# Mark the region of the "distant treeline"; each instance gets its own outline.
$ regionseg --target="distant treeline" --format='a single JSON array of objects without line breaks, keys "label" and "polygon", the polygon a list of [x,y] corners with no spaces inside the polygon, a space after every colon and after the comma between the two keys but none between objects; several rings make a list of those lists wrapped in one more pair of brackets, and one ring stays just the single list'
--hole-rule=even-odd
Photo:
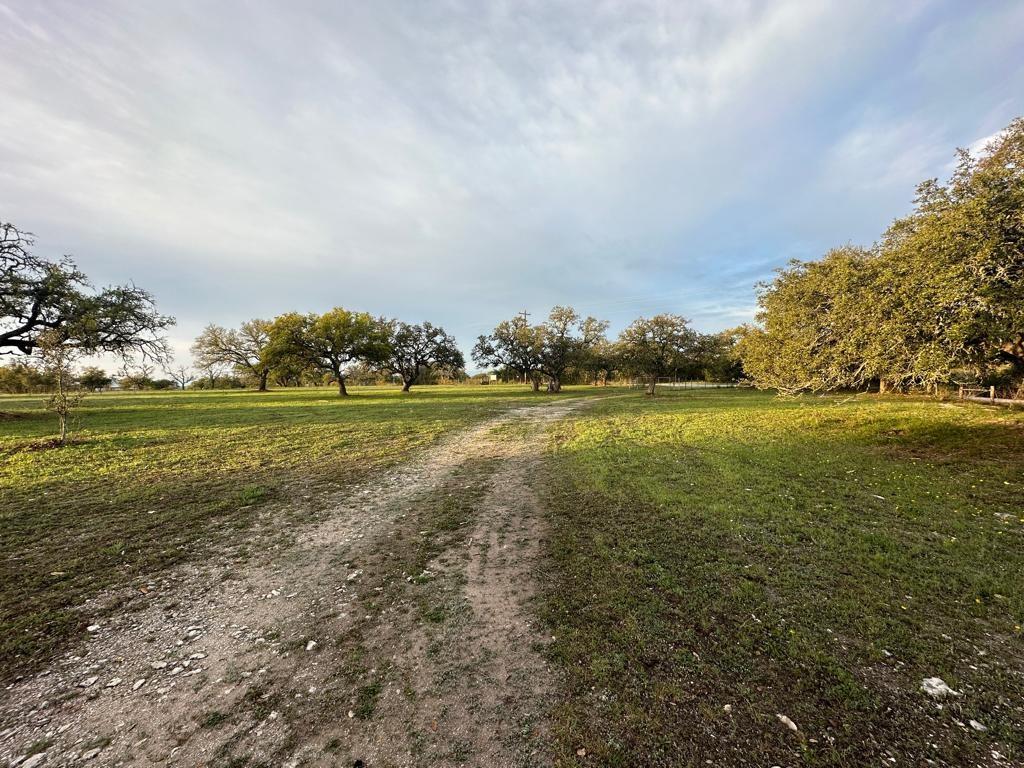
[{"label": "distant treeline", "polygon": [[845,246],[831,250],[819,261],[794,262],[760,290],[758,326],[745,328],[739,348],[745,374],[759,386],[786,392],[876,388],[887,390],[932,389],[948,384],[978,382],[995,385],[1011,395],[1024,396],[1024,227],[1024,118],[1018,118],[976,158],[961,149],[955,171],[946,185],[932,179],[919,185],[913,213],[895,221],[871,248]]},{"label": "distant treeline", "polygon": [[[272,384],[283,386],[337,384],[340,394],[346,394],[346,383],[401,383],[406,392],[415,384],[466,381],[465,361],[453,338],[440,327],[427,322],[417,325],[337,308],[321,315],[289,313],[272,320],[253,319],[232,330],[210,324],[191,347],[197,368],[205,374],[194,385],[215,387],[226,371],[262,391]],[[489,373],[477,376],[486,382],[492,373],[501,380],[530,382],[535,390],[559,391],[563,383],[606,383],[618,375],[640,375],[649,381],[665,375],[732,380],[741,371],[734,353],[735,334],[702,335],[692,330],[684,318],[668,315],[638,319],[613,342],[606,337],[608,322],[581,316],[571,307],[555,307],[545,321],[531,326],[522,315],[500,322],[491,334],[478,337],[471,357]]]},{"label": "distant treeline", "polygon": [[[540,323],[530,325],[524,314],[502,321],[475,342],[471,357],[487,374],[558,392],[564,383],[643,379],[652,394],[656,380],[665,377],[729,381],[747,378],[760,387],[787,393],[872,388],[903,391],[972,382],[994,385],[1011,395],[1024,396],[1024,118],[1019,118],[977,157],[962,150],[949,183],[930,180],[919,185],[913,213],[897,220],[872,247],[842,246],[816,261],[794,261],[760,289],[757,323],[717,334],[699,334],[679,315],[665,314],[635,320],[615,340],[607,337],[608,323],[559,305]],[[0,367],[0,391],[19,392],[111,386],[115,378],[94,367],[77,372],[74,361],[87,354],[110,353],[142,361],[125,367],[115,379],[122,389],[336,385],[343,396],[348,382],[418,384],[467,380],[466,362],[453,337],[433,323],[413,324],[338,307],[322,314],[289,312],[270,320],[252,319],[232,329],[209,324],[191,347],[195,366],[172,366],[164,333],[174,320],[157,312],[151,294],[130,284],[94,290],[69,257],[56,262],[34,256],[32,235],[0,222],[0,354],[16,352],[40,356],[41,365],[20,362]]]}]

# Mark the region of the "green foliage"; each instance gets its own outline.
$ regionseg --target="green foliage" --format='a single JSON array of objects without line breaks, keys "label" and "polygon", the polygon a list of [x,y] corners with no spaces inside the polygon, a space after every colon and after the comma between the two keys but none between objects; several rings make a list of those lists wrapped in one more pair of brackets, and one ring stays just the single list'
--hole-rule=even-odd
[{"label": "green foliage", "polygon": [[19,394],[48,391],[53,385],[52,377],[37,367],[28,363],[18,361],[0,367],[0,392]]},{"label": "green foliage", "polygon": [[514,372],[524,377],[530,375],[534,389],[538,389],[541,374],[547,378],[549,391],[558,392],[570,371],[587,372],[594,362],[592,355],[604,341],[608,323],[591,317],[582,318],[572,307],[555,306],[551,311],[546,321],[531,327],[523,316],[500,322],[490,335],[479,337],[471,355],[478,365]]},{"label": "green foliage", "polygon": [[321,315],[292,313],[279,316],[271,323],[268,356],[273,365],[299,365],[329,376],[338,384],[339,394],[346,395],[345,370],[347,365],[354,362],[381,363],[388,357],[390,324],[385,319],[375,318],[364,312],[352,312],[339,306]]},{"label": "green foliage", "polygon": [[686,319],[676,315],[661,314],[650,318],[638,318],[620,334],[617,346],[620,364],[624,371],[643,377],[648,381],[648,393],[654,395],[657,378],[672,374],[688,363],[696,359],[698,355],[699,335],[689,327]]},{"label": "green foliage", "polygon": [[760,291],[759,328],[749,329],[740,344],[745,372],[760,386],[787,392],[863,388],[876,382],[899,389],[940,384],[966,376],[984,379],[1008,372],[1012,382],[1024,382],[1024,119],[1017,119],[976,159],[961,150],[958,165],[947,186],[932,180],[920,184],[913,213],[894,222],[879,243],[869,250],[847,247],[834,250],[819,262],[795,262]]},{"label": "green foliage", "polygon": [[109,386],[112,382],[112,377],[103,370],[97,367],[91,366],[83,369],[79,375],[78,380],[82,387],[91,390],[101,389]]},{"label": "green foliage", "polygon": [[157,313],[151,294],[133,285],[113,286],[93,291],[86,277],[68,256],[55,262],[32,255],[34,241],[31,234],[20,231],[9,223],[0,223],[0,353],[19,352],[30,355],[39,345],[40,335],[49,331],[58,331],[68,344],[87,352],[109,352],[119,354],[138,352],[153,358],[164,358],[167,353],[166,343],[161,333],[174,323],[173,318]]},{"label": "green foliage", "polygon": [[265,391],[271,371],[270,339],[271,321],[254,319],[242,323],[238,329],[228,329],[212,324],[208,325],[192,345],[191,351],[197,367],[206,370],[212,370],[224,365],[237,372],[251,377],[260,391]]},{"label": "green foliage", "polygon": [[537,369],[549,379],[549,391],[556,392],[560,391],[563,379],[569,369],[585,367],[595,346],[605,339],[608,322],[589,317],[583,318],[572,307],[556,306],[551,311],[547,320],[536,329],[540,343],[537,358]]},{"label": "green foliage", "polygon": [[472,352],[472,356],[475,362],[482,367],[491,367],[514,372],[520,377],[525,377],[538,369],[540,352],[542,344],[538,328],[530,326],[524,316],[518,315],[512,319],[499,322],[491,334],[479,336]]},{"label": "green foliage", "polygon": [[435,369],[446,369],[460,372],[465,366],[464,358],[453,337],[446,333],[443,328],[435,326],[428,322],[422,324],[412,325],[395,320],[389,327],[388,349],[380,367],[401,377],[404,391],[408,391],[421,375]]}]

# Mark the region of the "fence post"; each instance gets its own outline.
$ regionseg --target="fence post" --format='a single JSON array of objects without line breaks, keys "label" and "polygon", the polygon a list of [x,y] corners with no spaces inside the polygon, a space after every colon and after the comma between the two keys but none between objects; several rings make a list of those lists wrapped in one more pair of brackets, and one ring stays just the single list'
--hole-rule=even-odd
[{"label": "fence post", "polygon": [[959,385],[959,399],[962,400],[964,399],[964,389],[963,385]]},{"label": "fence post", "polygon": [[994,404],[996,397],[996,388],[994,385],[990,386],[990,399]]}]

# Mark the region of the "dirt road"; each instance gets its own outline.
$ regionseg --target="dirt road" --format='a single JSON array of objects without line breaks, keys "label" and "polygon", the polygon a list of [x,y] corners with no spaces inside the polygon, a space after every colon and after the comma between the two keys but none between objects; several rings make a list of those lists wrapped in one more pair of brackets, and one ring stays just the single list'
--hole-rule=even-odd
[{"label": "dirt road", "polygon": [[98,616],[87,641],[40,672],[3,690],[0,708],[0,759],[23,768],[44,765],[210,765],[521,766],[546,764],[544,716],[555,682],[541,654],[547,638],[534,622],[530,606],[544,524],[529,480],[541,462],[536,436],[587,400],[578,399],[513,410],[453,437],[379,478],[330,499],[309,499],[267,516],[259,531],[207,560],[161,575],[126,602],[128,609],[110,614],[106,607],[129,596],[111,592],[83,609]]}]

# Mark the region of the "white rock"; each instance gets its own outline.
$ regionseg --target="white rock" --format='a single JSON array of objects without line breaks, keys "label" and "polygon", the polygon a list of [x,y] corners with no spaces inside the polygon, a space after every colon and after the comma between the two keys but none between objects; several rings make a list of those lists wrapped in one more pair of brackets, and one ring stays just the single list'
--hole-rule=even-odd
[{"label": "white rock", "polygon": [[783,723],[786,727],[795,732],[799,730],[797,726],[787,715],[777,713],[777,717],[781,723]]},{"label": "white rock", "polygon": [[923,680],[920,687],[921,691],[935,698],[942,698],[948,696],[960,696],[963,694],[950,688],[941,678],[935,677],[930,677]]},{"label": "white rock", "polygon": [[118,677],[114,677],[107,683],[106,687],[110,688],[115,687],[121,683],[122,679]]},{"label": "white rock", "polygon": [[969,721],[969,725],[976,731],[980,732],[984,732],[989,729],[984,725],[978,721],[973,719]]},{"label": "white rock", "polygon": [[33,755],[20,764],[20,768],[35,768],[40,765],[46,760],[47,756],[45,752],[41,752]]},{"label": "white rock", "polygon": [[140,688],[146,683],[146,679],[142,678],[135,681],[133,685],[133,690],[137,691]]},{"label": "white rock", "polygon": [[98,678],[96,676],[92,676],[83,680],[79,683],[79,687],[86,688],[92,686],[96,682]]},{"label": "white rock", "polygon": [[101,750],[100,748],[95,748],[83,753],[82,758],[84,760],[91,760],[95,758],[100,754]]},{"label": "white rock", "polygon": [[87,627],[87,631],[91,633],[95,633],[96,632],[100,629],[100,625],[96,624]]},{"label": "white rock", "polygon": [[728,714],[729,713],[731,713],[733,709],[732,705],[728,704],[725,704],[723,708],[724,712]]},{"label": "white rock", "polygon": [[166,661],[157,661],[151,663],[151,667],[157,670],[166,668],[168,665]]},{"label": "white rock", "polygon": [[311,640],[307,642],[305,649],[306,651],[310,651],[314,649],[317,645],[317,643],[315,640]]}]

